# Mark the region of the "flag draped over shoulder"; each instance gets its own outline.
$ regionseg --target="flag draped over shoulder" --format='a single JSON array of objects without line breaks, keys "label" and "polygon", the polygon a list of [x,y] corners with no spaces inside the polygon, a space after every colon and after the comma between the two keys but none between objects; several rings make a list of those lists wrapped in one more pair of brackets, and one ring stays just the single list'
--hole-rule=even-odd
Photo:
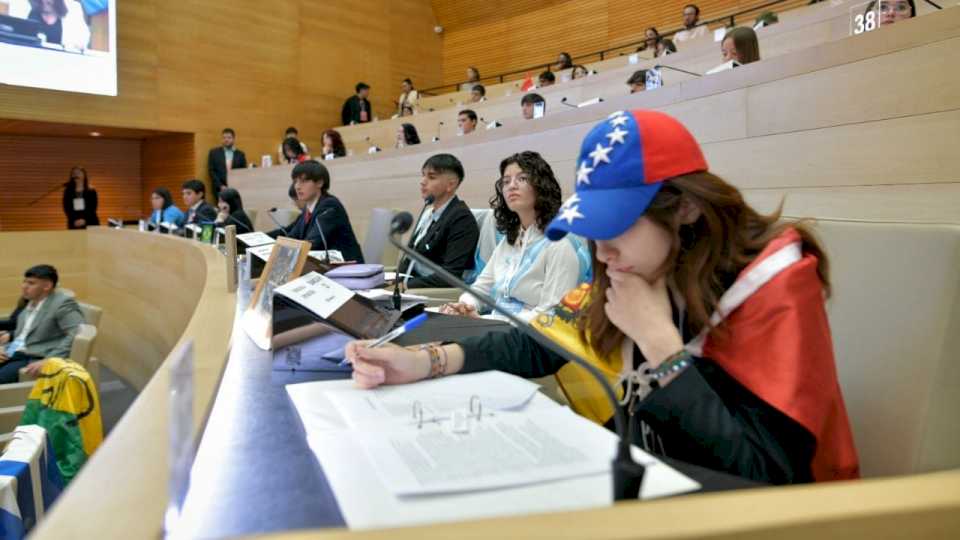
[{"label": "flag draped over shoulder", "polygon": [[53,357],[45,361],[37,380],[29,396],[20,424],[25,425],[36,424],[46,429],[51,442],[58,467],[65,484],[69,483],[103,440],[103,433],[100,406],[96,387],[88,372],[81,366],[73,362]]}]

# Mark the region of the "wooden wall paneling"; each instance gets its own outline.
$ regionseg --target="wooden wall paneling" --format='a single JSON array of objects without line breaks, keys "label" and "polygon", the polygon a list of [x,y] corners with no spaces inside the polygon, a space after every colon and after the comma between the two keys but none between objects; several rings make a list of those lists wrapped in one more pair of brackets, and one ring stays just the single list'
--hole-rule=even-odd
[{"label": "wooden wall paneling", "polygon": [[87,245],[84,231],[43,231],[41,232],[22,232],[0,233],[0,251],[3,255],[0,259],[0,317],[7,317],[21,296],[21,286],[24,270],[37,264],[51,264],[57,269],[59,277],[58,286],[74,290],[78,299],[88,299],[88,272]]},{"label": "wooden wall paneling", "polygon": [[[148,216],[152,211],[151,199],[152,191],[158,187],[165,187],[170,190],[176,205],[182,209],[185,209],[181,199],[180,187],[184,181],[195,176],[195,155],[194,134],[172,134],[145,139],[141,144],[142,182],[142,189],[140,213],[135,217],[127,217],[123,219],[135,219]],[[207,198],[212,200],[212,194]]]},{"label": "wooden wall paneling", "polygon": [[0,227],[5,231],[66,229],[66,220],[62,207],[62,188],[58,188],[31,207],[32,202],[49,190],[58,186],[69,178],[70,169],[75,165],[83,166],[87,171],[91,184],[98,192],[99,205],[98,214],[104,224],[107,216],[138,215],[140,207],[140,141],[96,138],[68,138],[0,135],[0,187],[5,195],[0,199]]}]

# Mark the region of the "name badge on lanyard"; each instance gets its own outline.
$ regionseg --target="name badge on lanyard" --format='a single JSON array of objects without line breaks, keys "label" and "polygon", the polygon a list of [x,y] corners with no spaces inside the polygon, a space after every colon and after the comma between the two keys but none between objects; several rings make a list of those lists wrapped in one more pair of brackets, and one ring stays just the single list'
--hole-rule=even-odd
[{"label": "name badge on lanyard", "polygon": [[73,199],[73,209],[76,211],[85,211],[85,201],[82,197],[78,197]]}]

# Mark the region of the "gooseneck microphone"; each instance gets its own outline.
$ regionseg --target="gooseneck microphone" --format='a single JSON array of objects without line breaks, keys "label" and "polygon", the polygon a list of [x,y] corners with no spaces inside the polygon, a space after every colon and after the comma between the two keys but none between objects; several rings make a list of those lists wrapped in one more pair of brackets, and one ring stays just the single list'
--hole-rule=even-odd
[{"label": "gooseneck microphone", "polygon": [[231,221],[235,224],[240,227],[242,227],[248,231],[249,232],[253,232],[253,230],[248,226],[242,222],[238,220],[231,215],[227,215],[227,222]]},{"label": "gooseneck microphone", "polygon": [[[401,272],[403,260],[403,251],[401,250],[398,255],[397,268],[395,274],[395,278],[394,289],[392,298],[394,309],[400,312],[401,308],[401,301],[402,299],[400,290]],[[424,198],[424,204],[418,217],[417,222],[419,225],[419,222],[427,208],[435,202],[435,198],[433,195],[429,195]],[[392,223],[391,228],[391,234],[393,229]],[[394,220],[398,217],[395,215]],[[406,231],[402,231],[401,234]]]},{"label": "gooseneck microphone", "polygon": [[409,258],[428,268],[451,285],[469,293],[511,322],[515,327],[540,345],[568,361],[578,365],[587,371],[600,385],[613,408],[615,429],[618,436],[618,449],[612,464],[613,488],[614,501],[638,499],[645,470],[644,466],[634,461],[631,455],[631,444],[627,437],[627,420],[612,386],[595,366],[558,345],[507,310],[498,306],[493,298],[475,289],[430,260],[399,242],[399,237],[413,226],[413,216],[408,212],[400,212],[392,219],[389,241]]},{"label": "gooseneck microphone", "polygon": [[567,97],[563,97],[560,102],[562,104],[572,108],[578,108],[578,106],[570,103],[568,103],[568,99]]},{"label": "gooseneck microphone", "polygon": [[656,70],[665,69],[670,70],[702,78],[703,74],[698,73],[671,66],[658,64],[652,67]]},{"label": "gooseneck microphone", "polygon": [[[333,207],[328,207],[316,214],[316,216],[314,219],[314,223],[320,235],[323,245],[325,254],[324,259],[325,264],[330,265],[329,248],[323,231],[318,219],[333,209]],[[307,233],[304,233],[305,238]]]},{"label": "gooseneck microphone", "polygon": [[278,210],[277,206],[269,209],[267,215],[275,225],[276,224],[283,233],[284,236],[289,237],[289,234],[286,228],[282,225],[280,223],[274,216],[274,213]]}]

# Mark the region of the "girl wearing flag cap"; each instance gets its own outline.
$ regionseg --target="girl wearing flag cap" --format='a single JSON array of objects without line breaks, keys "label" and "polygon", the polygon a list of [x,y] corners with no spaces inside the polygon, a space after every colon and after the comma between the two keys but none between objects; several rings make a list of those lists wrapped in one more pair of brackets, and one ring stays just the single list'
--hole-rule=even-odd
[{"label": "girl wearing flag cap", "polygon": [[[540,316],[534,325],[564,347],[596,365],[616,387],[630,418],[633,441],[650,451],[705,467],[771,483],[793,483],[858,477],[858,461],[836,373],[824,299],[829,293],[828,260],[806,225],[779,223],[779,215],[763,216],[746,204],[738,190],[710,172],[696,140],[678,121],[660,112],[639,111],[615,112],[585,136],[577,163],[576,191],[547,228],[546,236],[557,241],[570,232],[593,240],[594,283],[570,292],[553,314]],[[576,412],[609,426],[613,412],[598,383],[577,367],[515,330],[416,351],[396,347],[369,349],[360,341],[347,346],[357,384],[364,387],[411,382],[429,377],[496,369],[531,378],[554,374]]]}]

